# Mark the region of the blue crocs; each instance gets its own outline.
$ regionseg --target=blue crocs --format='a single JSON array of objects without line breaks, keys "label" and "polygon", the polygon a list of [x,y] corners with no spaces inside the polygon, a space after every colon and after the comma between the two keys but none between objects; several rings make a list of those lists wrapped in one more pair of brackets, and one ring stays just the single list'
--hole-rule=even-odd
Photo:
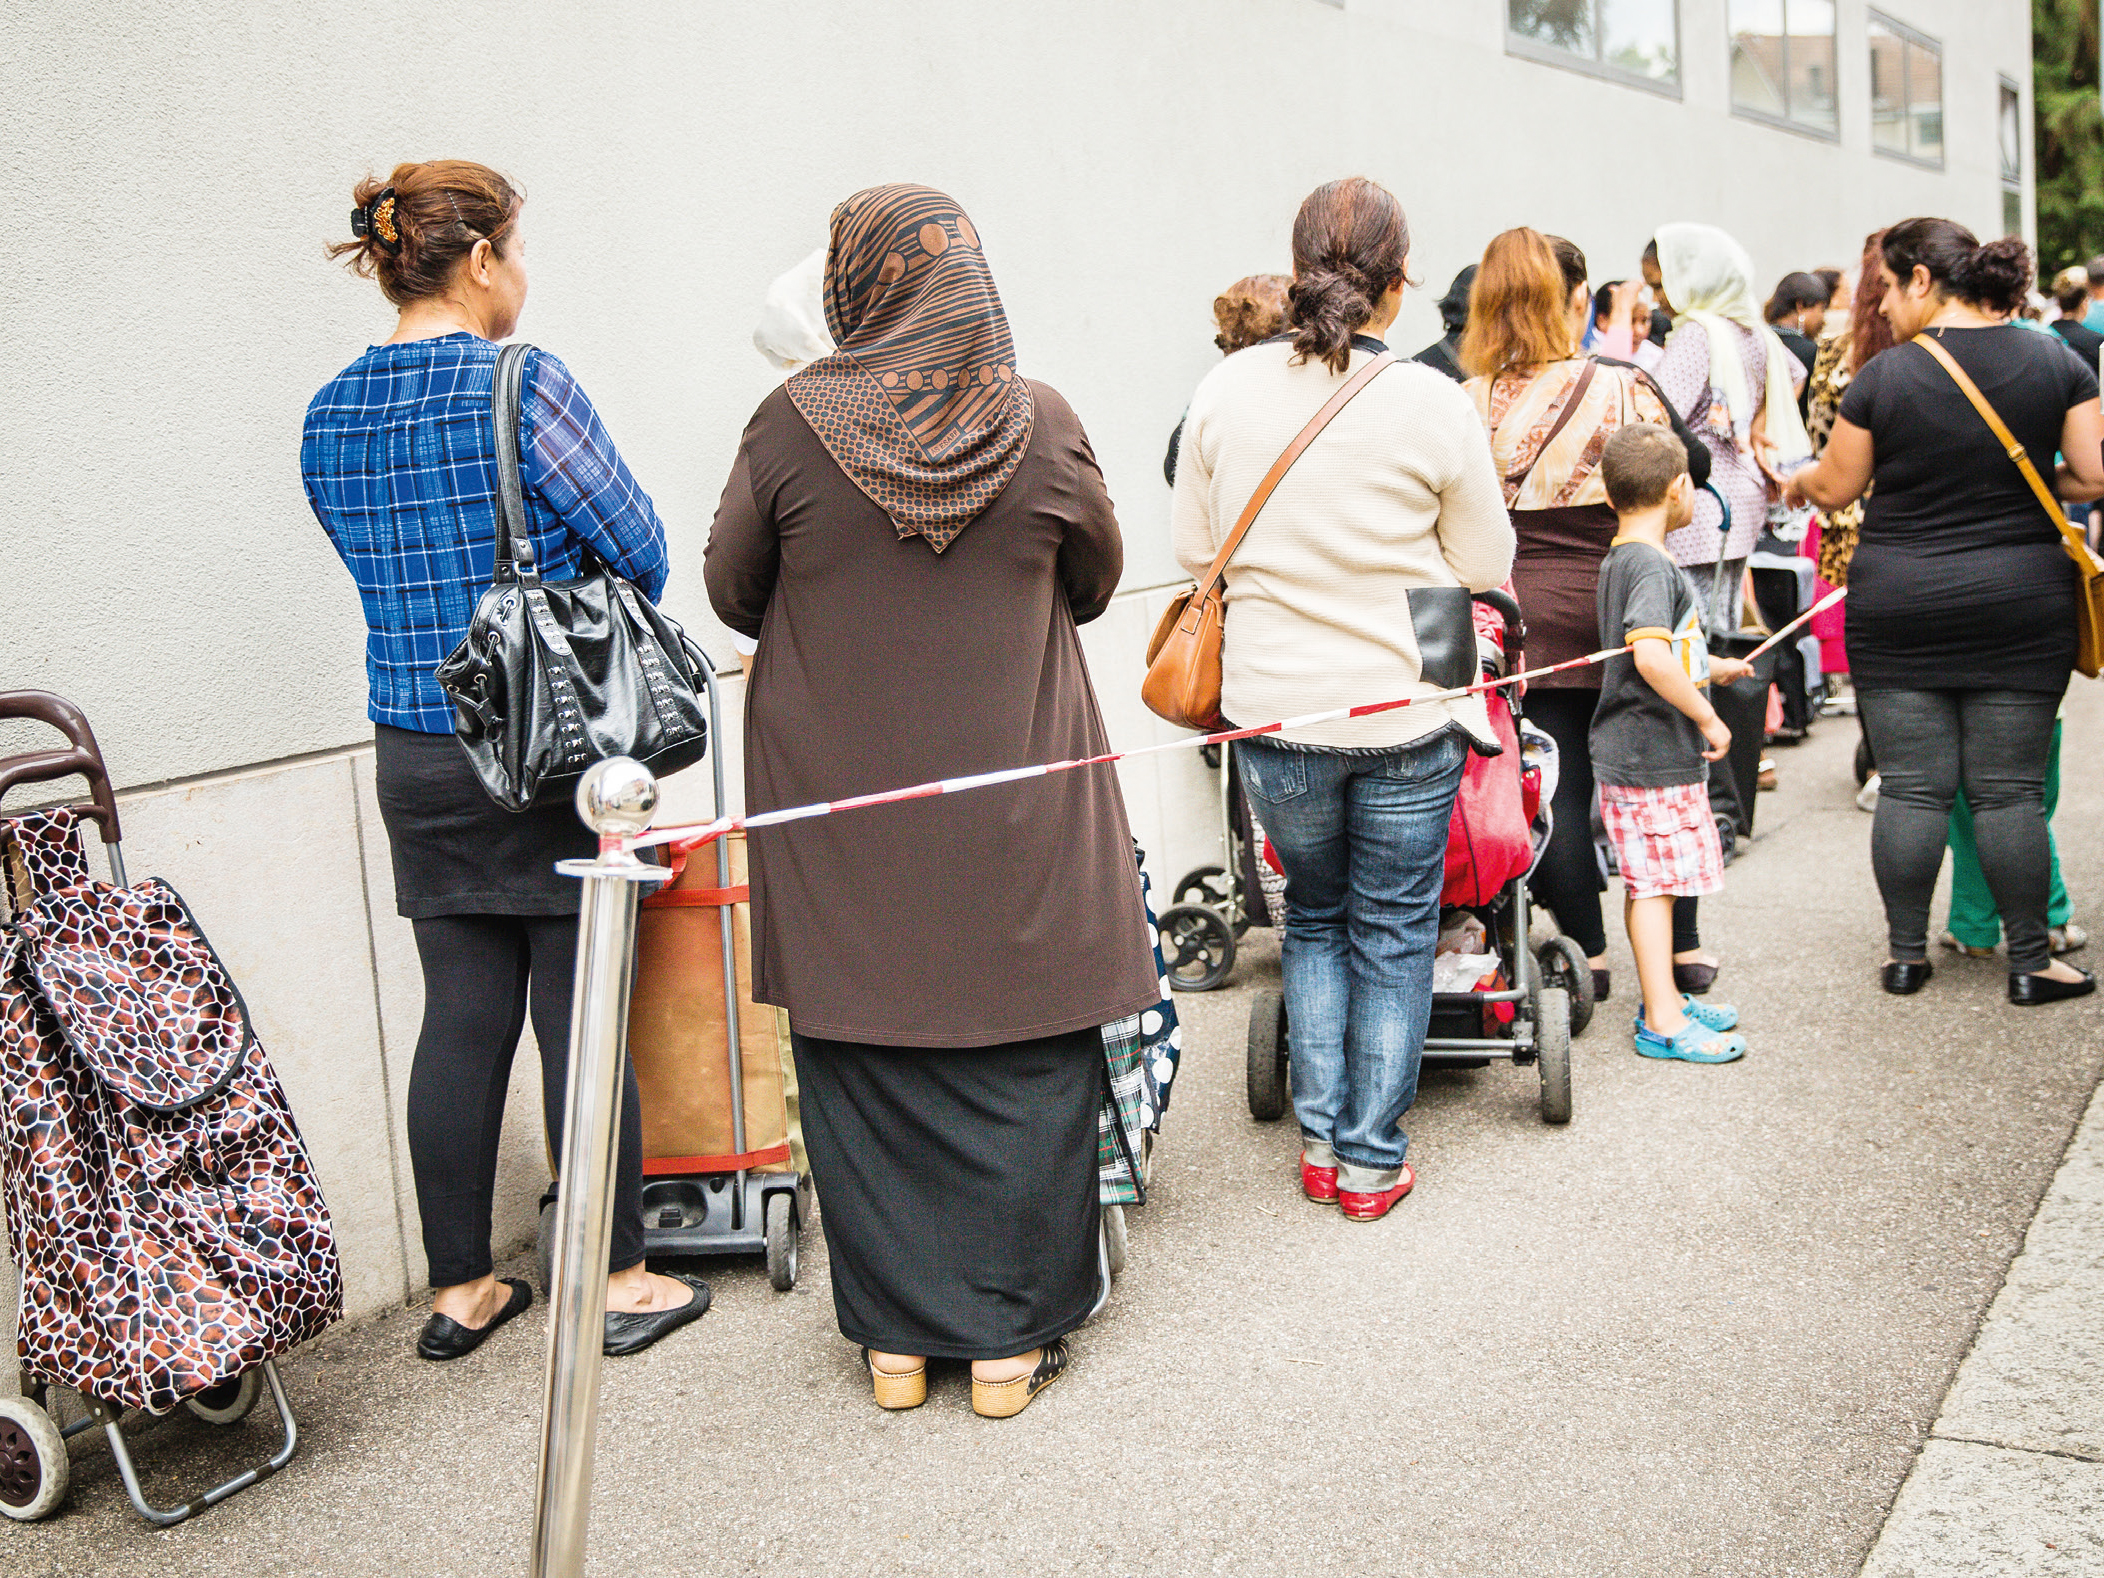
[{"label": "blue crocs", "polygon": [[1635,1049],[1639,1055],[1656,1059],[1669,1059],[1701,1064],[1720,1064],[1737,1060],[1745,1055],[1747,1048],[1744,1038],[1735,1034],[1724,1034],[1691,1014],[1682,1030],[1671,1037],[1651,1030],[1639,1019],[1635,1029]]},{"label": "blue crocs", "polygon": [[[1737,1008],[1724,1004],[1706,1004],[1689,995],[1683,994],[1681,1004],[1684,1014],[1690,1019],[1713,1031],[1728,1032],[1738,1029],[1740,1018]],[[1640,1030],[1645,1026],[1641,1004],[1633,1020],[1635,1028]]]}]

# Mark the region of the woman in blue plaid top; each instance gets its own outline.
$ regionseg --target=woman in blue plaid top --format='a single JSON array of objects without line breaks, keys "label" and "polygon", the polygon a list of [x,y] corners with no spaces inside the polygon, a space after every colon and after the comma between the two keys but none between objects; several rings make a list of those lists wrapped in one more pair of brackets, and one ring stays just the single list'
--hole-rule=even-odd
[{"label": "woman in blue plaid top", "polygon": [[[594,841],[565,804],[510,814],[491,801],[470,768],[434,670],[462,639],[494,569],[496,473],[489,400],[498,341],[513,334],[528,290],[518,222],[522,196],[496,172],[461,160],[399,165],[384,186],[368,178],[354,192],[353,241],[330,248],[401,310],[397,330],[326,384],[307,409],[301,455],[304,486],[315,515],[357,584],[368,626],[367,658],[378,799],[389,838],[399,913],[412,921],[425,981],[425,1010],[408,1093],[409,1140],[434,1306],[416,1350],[432,1361],[463,1356],[532,1302],[527,1282],[495,1279],[489,1237],[504,1099],[519,1035],[530,1012],[539,1048],[550,1154],[560,1150],[579,886],[553,871],[556,860],[593,853]],[[535,559],[551,582],[579,575],[587,550],[656,599],[668,574],[663,526],[583,392],[557,358],[537,351],[526,362],[519,451]],[[627,1072],[604,1344],[608,1355],[637,1351],[707,1309],[707,1285],[645,1272],[642,1228],[640,1101]]]}]

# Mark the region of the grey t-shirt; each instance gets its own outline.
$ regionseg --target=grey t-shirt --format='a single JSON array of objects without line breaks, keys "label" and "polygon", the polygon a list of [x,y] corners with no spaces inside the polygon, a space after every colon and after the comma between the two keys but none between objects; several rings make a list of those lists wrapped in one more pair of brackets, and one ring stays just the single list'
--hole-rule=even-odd
[{"label": "grey t-shirt", "polygon": [[[1612,786],[1648,788],[1676,787],[1706,782],[1709,769],[1701,754],[1705,743],[1696,723],[1655,692],[1639,673],[1633,654],[1619,653],[1604,662],[1600,698],[1590,730],[1589,747],[1596,782]],[[1668,639],[1683,668],[1699,687],[1709,683],[1708,655],[1701,625],[1702,602],[1683,570],[1661,550],[1641,541],[1618,539],[1601,563],[1595,598],[1601,640],[1622,644],[1637,636]]]}]

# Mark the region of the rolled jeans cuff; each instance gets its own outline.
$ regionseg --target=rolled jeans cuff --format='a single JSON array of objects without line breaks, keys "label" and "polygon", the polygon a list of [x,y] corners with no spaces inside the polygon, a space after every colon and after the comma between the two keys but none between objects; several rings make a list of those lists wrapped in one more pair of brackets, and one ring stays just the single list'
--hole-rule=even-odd
[{"label": "rolled jeans cuff", "polygon": [[1402,1167],[1381,1168],[1367,1167],[1339,1160],[1338,1166],[1338,1187],[1340,1192],[1363,1193],[1381,1193],[1396,1186],[1402,1178]]},{"label": "rolled jeans cuff", "polygon": [[1339,1165],[1331,1144],[1303,1133],[1302,1140],[1303,1161],[1308,1165],[1320,1168],[1334,1168]]}]

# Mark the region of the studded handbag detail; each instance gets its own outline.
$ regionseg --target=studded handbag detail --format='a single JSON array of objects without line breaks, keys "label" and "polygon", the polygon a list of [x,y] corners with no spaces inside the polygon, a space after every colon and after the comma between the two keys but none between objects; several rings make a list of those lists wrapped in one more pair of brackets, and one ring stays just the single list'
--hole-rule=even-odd
[{"label": "studded handbag detail", "polygon": [[487,793],[509,811],[567,798],[592,762],[616,755],[634,757],[661,777],[700,760],[706,749],[707,708],[699,693],[705,654],[634,585],[602,565],[563,583],[542,582],[528,533],[519,460],[519,429],[525,358],[534,347],[514,342],[500,350],[493,377],[492,406],[497,472],[497,531],[492,584],[478,602],[466,636],[434,673],[455,709],[455,731]]}]

